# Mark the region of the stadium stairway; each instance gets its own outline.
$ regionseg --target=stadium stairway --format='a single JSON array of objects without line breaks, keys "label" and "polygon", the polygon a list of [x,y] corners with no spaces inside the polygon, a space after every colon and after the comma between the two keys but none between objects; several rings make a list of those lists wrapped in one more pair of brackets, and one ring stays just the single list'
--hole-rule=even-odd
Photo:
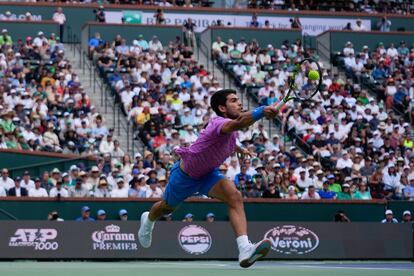
[{"label": "stadium stairway", "polygon": [[[114,139],[116,139],[120,142],[121,148],[125,153],[129,153],[132,157],[137,152],[143,152],[143,144],[138,140],[133,140],[133,134],[132,127],[130,127],[129,136],[127,138],[127,130],[128,126],[127,119],[122,113],[119,107],[113,104],[114,103],[113,98],[108,95],[109,92],[100,89],[100,85],[101,81],[98,77],[94,78],[94,70],[90,71],[87,66],[83,66],[80,59],[79,45],[65,44],[65,56],[70,62],[74,71],[75,71],[78,76],[82,86],[90,98],[91,104],[95,106],[98,113],[102,114],[107,127],[110,128],[114,128]],[[91,61],[84,59],[83,60],[91,65]]]}]

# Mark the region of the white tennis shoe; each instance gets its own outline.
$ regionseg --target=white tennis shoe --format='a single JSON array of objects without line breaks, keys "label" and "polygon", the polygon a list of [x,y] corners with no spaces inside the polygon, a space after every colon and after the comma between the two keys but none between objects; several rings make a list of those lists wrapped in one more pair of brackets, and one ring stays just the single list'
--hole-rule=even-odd
[{"label": "white tennis shoe", "polygon": [[262,258],[266,256],[268,253],[271,247],[271,241],[267,239],[265,239],[255,244],[248,243],[250,245],[240,248],[239,257],[239,263],[241,267],[246,268],[247,268],[254,264],[257,260]]},{"label": "white tennis shoe", "polygon": [[149,211],[145,212],[141,215],[140,226],[138,233],[138,238],[140,243],[142,247],[147,248],[151,247],[152,237],[152,233],[154,226],[154,224],[152,224],[148,223],[148,219]]}]

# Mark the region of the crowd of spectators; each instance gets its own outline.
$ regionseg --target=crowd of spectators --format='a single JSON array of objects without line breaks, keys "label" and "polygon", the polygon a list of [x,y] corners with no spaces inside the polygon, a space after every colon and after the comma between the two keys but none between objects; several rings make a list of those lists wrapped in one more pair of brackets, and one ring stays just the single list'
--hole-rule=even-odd
[{"label": "crowd of spectators", "polygon": [[297,0],[248,0],[248,8],[259,8],[295,11],[315,11],[348,12],[375,13],[413,14],[414,7],[411,1],[397,1],[375,0],[361,0],[345,1],[311,0],[309,1]]},{"label": "crowd of spectators", "polygon": [[[101,1],[83,0],[71,0],[70,3],[79,4],[88,4],[100,2],[98,3],[103,4],[117,4],[140,5],[159,6],[166,7],[183,7],[187,8],[196,7],[210,7],[214,4],[214,0],[108,0]],[[51,0],[53,1],[45,0],[21,0],[27,2],[65,2],[69,3],[69,1],[63,1]]]},{"label": "crowd of spectators", "polygon": [[0,149],[21,149],[31,151],[43,151],[85,155],[108,154],[115,156],[123,156],[123,152],[119,147],[118,141],[112,141],[113,130],[106,127],[104,118],[96,110],[79,80],[69,61],[65,56],[65,48],[59,37],[53,33],[48,36],[41,31],[35,36],[15,41],[7,29],[3,29],[0,38],[0,73],[2,77],[0,81]]},{"label": "crowd of spectators", "polygon": [[[410,124],[401,117],[397,116],[387,103],[391,100],[369,94],[356,80],[343,78],[333,74],[328,70],[322,70],[322,89],[314,98],[312,102],[291,102],[281,115],[282,129],[290,137],[296,137],[296,142],[309,154],[307,158],[303,157],[295,146],[289,149],[273,148],[269,142],[278,142],[285,137],[270,137],[259,127],[259,136],[252,135],[245,138],[243,131],[240,140],[247,147],[252,143],[252,150],[261,148],[266,155],[259,155],[259,160],[248,160],[246,168],[240,167],[246,179],[241,183],[246,186],[245,197],[255,197],[264,196],[269,184],[275,185],[274,197],[278,197],[291,191],[294,199],[300,191],[302,198],[321,199],[319,198],[356,199],[386,198],[393,199],[413,199],[414,173],[414,164],[413,141]],[[254,86],[259,105],[267,105],[277,102],[286,94],[288,89],[287,80],[295,63],[306,57],[315,57],[312,52],[305,52],[298,41],[290,44],[286,42],[277,48],[272,45],[261,48],[256,40],[248,42],[243,38],[238,41],[231,40],[224,42],[218,37],[212,46],[215,57],[235,78],[239,87]],[[348,42],[343,55],[354,56],[354,50]],[[411,80],[400,76],[399,80],[404,79],[406,87],[411,87]],[[370,52],[364,63],[373,64]],[[259,181],[253,178],[256,173],[259,177]],[[410,71],[404,66],[404,73]],[[406,47],[406,53],[411,51]],[[357,61],[362,63],[362,57]],[[350,63],[345,59],[345,65]],[[302,83],[307,83],[306,78]]]},{"label": "crowd of spectators", "polygon": [[414,62],[414,45],[407,45],[406,41],[401,41],[387,45],[380,41],[373,50],[367,46],[363,46],[362,49],[354,49],[352,42],[348,41],[345,46],[342,53],[344,66],[347,73],[355,83],[359,83],[363,82],[372,83],[373,89],[378,96],[378,100],[383,100],[387,110],[394,108],[403,114],[406,119],[412,121],[412,117],[414,97],[413,82],[412,74]]}]

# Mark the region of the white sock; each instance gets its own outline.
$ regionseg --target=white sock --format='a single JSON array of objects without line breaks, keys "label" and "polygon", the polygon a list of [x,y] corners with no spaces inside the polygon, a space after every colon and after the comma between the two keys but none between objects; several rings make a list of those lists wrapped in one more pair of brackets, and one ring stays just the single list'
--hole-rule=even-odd
[{"label": "white sock", "polygon": [[236,238],[238,239],[236,239],[239,250],[242,248],[243,248],[249,245],[250,244],[248,238],[248,236],[246,235],[242,235],[238,237]]}]

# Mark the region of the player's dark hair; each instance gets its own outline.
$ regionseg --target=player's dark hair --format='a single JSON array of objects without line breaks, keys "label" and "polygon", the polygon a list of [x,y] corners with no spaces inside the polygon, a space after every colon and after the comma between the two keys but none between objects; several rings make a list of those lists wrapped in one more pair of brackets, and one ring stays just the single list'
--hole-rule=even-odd
[{"label": "player's dark hair", "polygon": [[228,95],[233,94],[237,94],[237,92],[235,90],[231,89],[223,89],[218,91],[213,94],[210,101],[210,105],[215,113],[219,116],[223,116],[222,112],[219,110],[219,106],[224,106],[226,105],[227,97]]}]

